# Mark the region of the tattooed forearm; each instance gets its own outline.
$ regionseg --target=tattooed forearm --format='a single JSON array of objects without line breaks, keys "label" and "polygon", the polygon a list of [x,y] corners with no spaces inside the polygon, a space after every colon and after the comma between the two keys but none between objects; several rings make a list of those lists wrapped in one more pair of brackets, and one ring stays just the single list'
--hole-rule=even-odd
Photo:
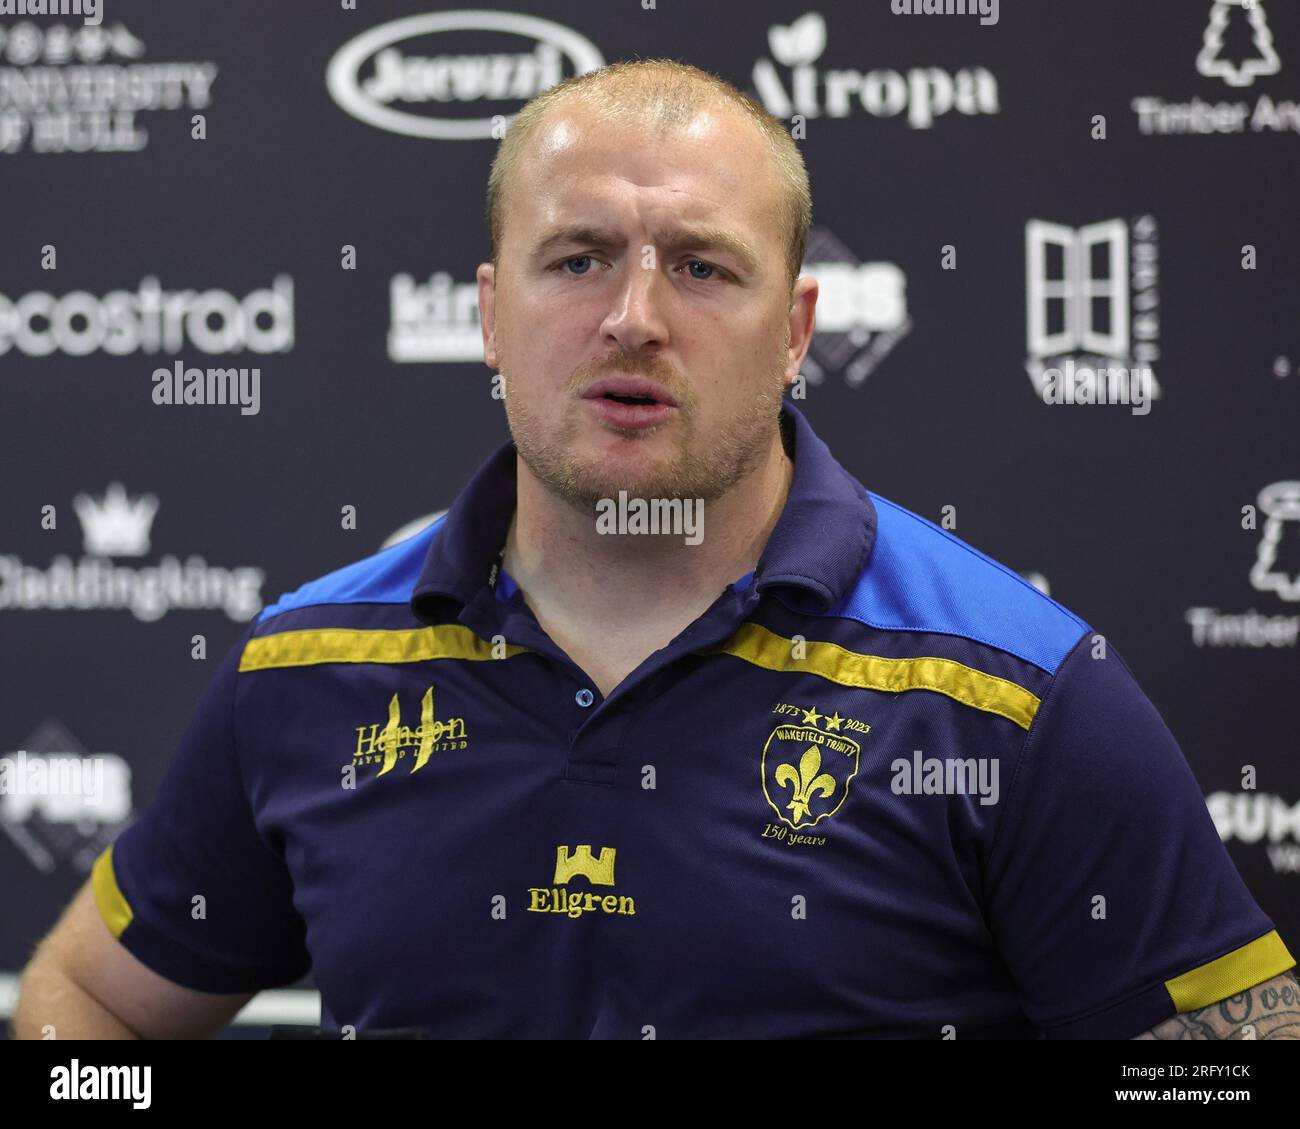
[{"label": "tattooed forearm", "polygon": [[1300,1040],[1300,981],[1294,968],[1244,992],[1195,1011],[1177,1015],[1135,1038],[1143,1040],[1204,1040],[1247,1039]]}]

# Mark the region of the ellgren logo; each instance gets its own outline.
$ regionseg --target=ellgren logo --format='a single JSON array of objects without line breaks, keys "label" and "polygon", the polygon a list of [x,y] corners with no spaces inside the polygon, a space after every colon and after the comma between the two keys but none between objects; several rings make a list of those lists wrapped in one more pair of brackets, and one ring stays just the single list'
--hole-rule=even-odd
[{"label": "ellgren logo", "polygon": [[[500,131],[494,132],[494,120],[503,116],[507,125],[522,105],[571,74],[585,74],[605,65],[600,51],[583,35],[552,21],[509,12],[466,10],[413,16],[386,23],[362,33],[341,47],[328,64],[325,83],[333,100],[350,115],[378,128],[409,136],[442,140],[475,140],[501,137]],[[405,42],[427,36],[462,32],[493,33],[532,41],[532,47],[522,51],[465,53],[462,36],[456,36],[455,53],[424,49],[419,54],[408,50]],[[489,109],[487,116],[467,117],[427,112],[429,104],[440,110],[456,105]]]},{"label": "ellgren logo", "polygon": [[567,888],[572,878],[580,877],[592,887],[613,887],[615,883],[616,848],[603,846],[595,857],[589,844],[579,844],[571,851],[563,845],[558,846],[552,888],[529,888],[528,911],[559,914],[575,919],[586,913],[598,911],[608,914],[635,915],[635,900],[630,896],[605,893],[582,892]]}]

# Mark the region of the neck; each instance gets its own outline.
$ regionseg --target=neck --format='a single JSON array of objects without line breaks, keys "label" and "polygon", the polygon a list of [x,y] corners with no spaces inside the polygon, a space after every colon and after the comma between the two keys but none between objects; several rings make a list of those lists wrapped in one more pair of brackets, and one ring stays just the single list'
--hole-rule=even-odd
[{"label": "neck", "polygon": [[504,566],[534,609],[543,608],[556,615],[603,625],[633,626],[662,619],[665,614],[711,603],[726,586],[755,568],[786,501],[794,467],[784,450],[779,427],[774,430],[772,444],[757,467],[726,494],[708,503],[699,544],[688,544],[682,534],[599,533],[595,514],[583,514],[549,491],[517,456],[517,507],[506,539]]}]

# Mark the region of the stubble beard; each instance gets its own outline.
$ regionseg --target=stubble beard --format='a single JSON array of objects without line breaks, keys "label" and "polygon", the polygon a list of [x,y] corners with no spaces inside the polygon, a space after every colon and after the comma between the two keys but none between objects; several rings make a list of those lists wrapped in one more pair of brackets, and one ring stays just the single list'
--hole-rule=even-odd
[{"label": "stubble beard", "polygon": [[[499,366],[507,389],[505,402],[509,429],[518,452],[527,468],[552,494],[586,516],[594,513],[599,500],[617,498],[620,489],[630,497],[701,499],[707,503],[722,497],[757,468],[771,446],[783,400],[789,336],[756,389],[736,405],[733,414],[724,417],[716,434],[702,439],[698,434],[698,400],[691,389],[679,389],[678,382],[664,380],[653,364],[629,357],[623,363],[603,362],[599,374],[579,368],[562,394],[569,408],[558,427],[550,430],[517,398],[511,399],[504,355]],[[672,425],[679,435],[675,454],[667,464],[643,472],[602,470],[598,460],[571,455],[572,444],[582,424],[577,413],[583,410],[574,396],[604,372],[617,370],[659,379],[672,393],[679,404]],[[663,429],[658,427],[622,432],[630,442],[649,443]]]}]

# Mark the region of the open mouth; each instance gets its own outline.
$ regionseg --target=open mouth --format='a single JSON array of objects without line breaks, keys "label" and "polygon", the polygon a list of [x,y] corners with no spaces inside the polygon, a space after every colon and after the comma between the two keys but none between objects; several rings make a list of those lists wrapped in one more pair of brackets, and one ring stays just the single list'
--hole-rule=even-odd
[{"label": "open mouth", "polygon": [[670,393],[647,380],[621,378],[600,381],[590,387],[583,398],[589,401],[598,418],[606,424],[624,432],[656,427],[669,418],[677,406]]},{"label": "open mouth", "polygon": [[604,401],[612,411],[615,405],[625,408],[658,409],[666,411],[677,406],[675,400],[669,391],[652,380],[628,374],[613,374],[596,381],[585,390],[583,398],[595,401]]}]

